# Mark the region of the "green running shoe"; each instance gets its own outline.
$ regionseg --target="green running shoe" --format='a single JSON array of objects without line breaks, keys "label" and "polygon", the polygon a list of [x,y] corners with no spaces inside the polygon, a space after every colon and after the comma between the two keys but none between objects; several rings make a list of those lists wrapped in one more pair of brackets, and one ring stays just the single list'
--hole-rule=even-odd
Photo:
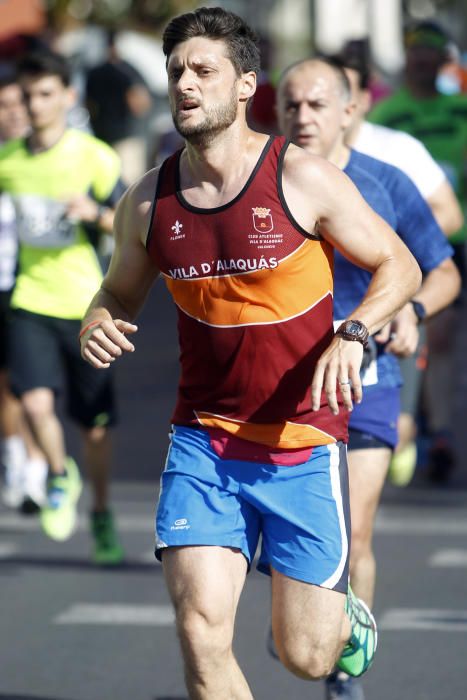
[{"label": "green running shoe", "polygon": [[377,643],[377,630],[375,621],[373,616],[364,602],[356,597],[349,586],[345,606],[345,610],[350,620],[351,626],[351,636],[343,651],[341,656],[337,663],[338,668],[351,676],[356,677],[361,676],[370,666],[372,662],[376,651]]},{"label": "green running shoe", "polygon": [[82,483],[78,468],[75,462],[70,456],[65,459],[65,473],[61,475],[50,475],[47,484],[46,504],[40,511],[40,520],[43,531],[49,538],[59,541],[64,541],[71,536],[76,527],[77,521],[77,504],[82,488]]},{"label": "green running shoe", "polygon": [[115,529],[112,513],[109,511],[93,512],[91,515],[91,529],[94,540],[94,550],[93,559],[96,564],[113,566],[122,563],[124,556],[123,549],[118,539]]}]

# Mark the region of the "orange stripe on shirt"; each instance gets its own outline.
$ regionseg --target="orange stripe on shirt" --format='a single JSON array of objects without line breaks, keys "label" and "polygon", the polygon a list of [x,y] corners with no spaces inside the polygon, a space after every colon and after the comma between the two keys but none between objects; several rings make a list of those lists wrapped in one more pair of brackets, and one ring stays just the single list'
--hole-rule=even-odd
[{"label": "orange stripe on shirt", "polygon": [[217,326],[239,326],[280,322],[301,315],[311,308],[332,291],[332,255],[330,247],[323,241],[305,240],[303,244],[288,257],[280,261],[277,268],[260,270],[249,273],[189,280],[173,279],[166,277],[166,284],[179,308],[192,317],[204,323]]},{"label": "orange stripe on shirt", "polygon": [[300,424],[287,421],[282,423],[258,424],[244,422],[205,412],[196,412],[196,417],[203,427],[221,429],[239,438],[274,448],[291,449],[307,446],[314,446],[335,443],[336,439],[329,434],[309,424]]}]

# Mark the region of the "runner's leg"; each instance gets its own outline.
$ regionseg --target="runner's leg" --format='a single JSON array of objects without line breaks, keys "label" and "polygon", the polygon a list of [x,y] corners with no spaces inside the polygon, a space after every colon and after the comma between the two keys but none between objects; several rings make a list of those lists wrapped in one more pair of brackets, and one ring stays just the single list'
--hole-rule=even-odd
[{"label": "runner's leg", "polygon": [[194,547],[174,547],[163,550],[162,560],[165,577],[176,612],[177,628],[180,639],[185,667],[186,682],[191,700],[251,700],[253,696],[233,654],[232,643],[235,617],[240,596],[246,577],[247,563],[243,554],[237,550],[213,546],[208,547],[198,546]]},{"label": "runner's leg", "polygon": [[20,397],[24,411],[38,445],[46,457],[51,473],[59,474],[63,472],[65,457],[64,435],[62,426],[55,412],[55,404],[53,391],[48,388],[42,387],[27,391]]},{"label": "runner's leg", "polygon": [[112,447],[110,433],[105,427],[99,426],[83,430],[83,439],[84,461],[92,486],[92,496],[93,500],[92,509],[95,512],[101,512],[106,510],[108,506],[109,479]]},{"label": "runner's leg", "polygon": [[333,669],[351,633],[350,624],[344,610],[345,594],[289,578],[272,569],[272,622],[273,634],[279,656],[284,665],[294,674],[305,679],[317,679],[327,676]]},{"label": "runner's leg", "polygon": [[391,449],[382,447],[380,448],[348,450],[350,502],[352,525],[352,534],[350,560],[350,580],[353,591],[360,598],[371,608],[373,603],[376,573],[376,566],[372,544],[374,521],[391,456]]}]

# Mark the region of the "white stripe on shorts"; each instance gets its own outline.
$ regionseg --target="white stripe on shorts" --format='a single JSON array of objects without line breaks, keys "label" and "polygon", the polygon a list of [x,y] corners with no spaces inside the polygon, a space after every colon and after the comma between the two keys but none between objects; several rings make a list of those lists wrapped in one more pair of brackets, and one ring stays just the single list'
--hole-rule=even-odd
[{"label": "white stripe on shorts", "polygon": [[330,453],[330,467],[331,489],[335,502],[338,516],[341,538],[341,559],[335,571],[327,580],[320,584],[323,587],[333,589],[340,579],[344,569],[348,553],[349,546],[345,522],[339,469],[340,447],[334,443],[327,446]]},{"label": "white stripe on shorts", "polygon": [[[155,533],[156,549],[162,549],[167,547],[166,543],[160,538],[157,529],[157,512],[159,504],[161,499],[163,487],[163,480],[161,475],[160,482],[158,499],[156,505]],[[173,436],[175,432],[175,426],[171,424],[171,430],[168,435],[169,441],[169,445],[166,457],[163,471],[165,472],[167,468],[171,449]]]}]

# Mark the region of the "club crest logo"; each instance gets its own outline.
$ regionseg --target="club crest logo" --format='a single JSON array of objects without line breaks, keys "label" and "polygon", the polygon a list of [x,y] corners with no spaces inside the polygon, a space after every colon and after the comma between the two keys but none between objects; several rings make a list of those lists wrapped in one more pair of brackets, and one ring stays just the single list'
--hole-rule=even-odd
[{"label": "club crest logo", "polygon": [[263,207],[253,207],[252,209],[253,223],[255,230],[261,233],[267,233],[273,230],[273,221],[272,216],[270,213],[270,209]]}]

